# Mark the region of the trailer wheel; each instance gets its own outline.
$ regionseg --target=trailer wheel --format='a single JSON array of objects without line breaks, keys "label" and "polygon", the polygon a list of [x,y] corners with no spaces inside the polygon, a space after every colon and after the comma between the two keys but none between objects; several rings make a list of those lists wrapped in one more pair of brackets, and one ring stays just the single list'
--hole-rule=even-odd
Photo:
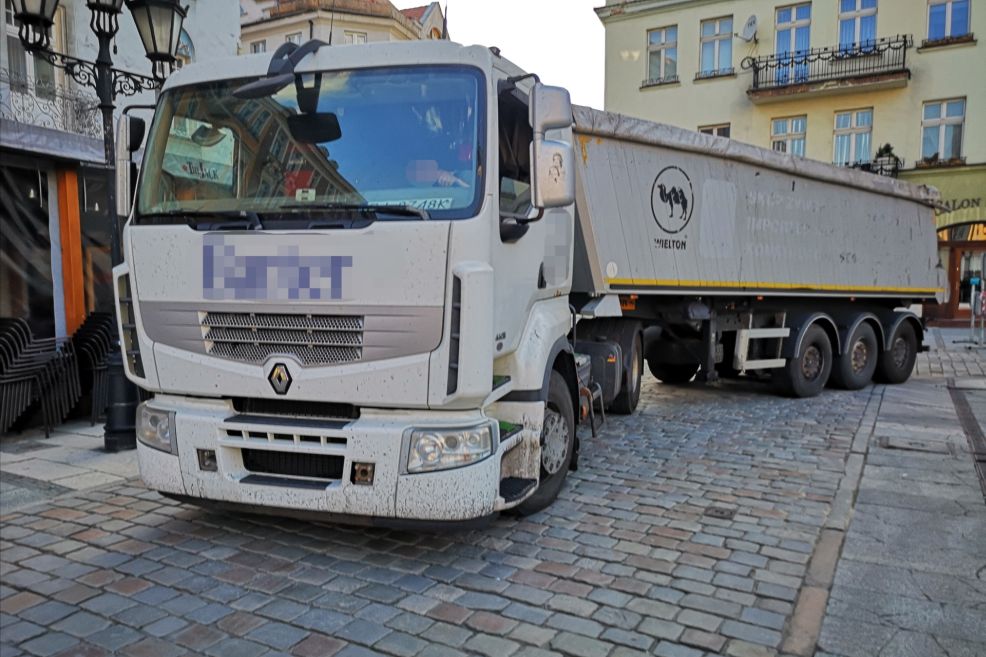
[{"label": "trailer wheel", "polygon": [[625,372],[624,383],[620,393],[612,401],[609,410],[615,414],[628,415],[634,412],[639,402],[641,387],[643,363],[643,354],[641,334],[635,331],[631,344],[631,352],[627,371]]},{"label": "trailer wheel", "polygon": [[846,348],[833,367],[831,374],[831,382],[837,387],[849,390],[859,390],[866,386],[872,380],[879,356],[878,342],[875,332],[870,324],[862,321],[856,328],[848,342]]},{"label": "trailer wheel", "polygon": [[551,371],[547,401],[541,439],[541,460],[539,485],[535,493],[515,508],[520,515],[529,515],[544,509],[555,500],[566,477],[573,456],[575,437],[575,416],[570,391],[562,375],[556,371]]},{"label": "trailer wheel", "polygon": [[648,360],[648,367],[653,376],[665,384],[682,384],[690,382],[698,371],[700,366],[697,364],[683,364],[661,363],[652,358]]},{"label": "trailer wheel", "polygon": [[917,337],[913,326],[910,321],[903,321],[898,327],[891,339],[889,349],[880,353],[874,378],[879,382],[895,384],[902,383],[909,378],[913,370],[917,354]]},{"label": "trailer wheel", "polygon": [[812,324],[805,331],[799,353],[788,360],[784,367],[773,371],[774,383],[777,390],[783,395],[801,398],[813,397],[819,394],[827,383],[832,367],[832,351],[831,342],[825,330],[816,324]]}]

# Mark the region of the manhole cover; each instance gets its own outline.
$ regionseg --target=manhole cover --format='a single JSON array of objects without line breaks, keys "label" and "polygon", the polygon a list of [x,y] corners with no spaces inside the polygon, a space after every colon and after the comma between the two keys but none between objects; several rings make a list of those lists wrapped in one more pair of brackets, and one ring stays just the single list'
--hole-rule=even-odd
[{"label": "manhole cover", "polygon": [[885,449],[894,449],[901,450],[948,454],[949,450],[947,443],[936,441],[928,441],[896,437],[885,437],[879,437],[878,444]]},{"label": "manhole cover", "polygon": [[721,507],[707,507],[704,512],[704,515],[715,518],[730,520],[734,518],[736,514],[736,509],[732,509]]}]

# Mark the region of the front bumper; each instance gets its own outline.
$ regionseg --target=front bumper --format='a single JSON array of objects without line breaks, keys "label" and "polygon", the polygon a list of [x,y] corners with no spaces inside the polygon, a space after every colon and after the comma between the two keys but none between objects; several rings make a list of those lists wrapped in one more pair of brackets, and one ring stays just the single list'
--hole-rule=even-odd
[{"label": "front bumper", "polygon": [[[212,501],[265,509],[281,509],[344,517],[447,522],[487,517],[503,506],[499,493],[501,457],[516,444],[494,436],[492,456],[456,469],[406,475],[406,435],[412,427],[475,425],[487,419],[480,411],[452,412],[363,411],[357,420],[328,421],[237,415],[225,401],[158,396],[149,404],[155,409],[175,411],[177,454],[165,453],[138,442],[138,459],[142,478],[149,487],[174,496]],[[290,459],[306,454],[342,463],[339,478],[317,481],[252,472],[246,468],[243,455],[246,448]],[[371,486],[353,482],[353,463],[373,463],[374,474]],[[198,450],[215,450],[216,471],[202,470]]]}]

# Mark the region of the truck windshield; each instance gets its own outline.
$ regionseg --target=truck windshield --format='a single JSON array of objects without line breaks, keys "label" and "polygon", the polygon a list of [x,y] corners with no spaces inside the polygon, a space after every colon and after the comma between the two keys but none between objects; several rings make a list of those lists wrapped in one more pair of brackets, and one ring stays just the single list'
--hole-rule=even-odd
[{"label": "truck windshield", "polygon": [[426,215],[437,220],[474,217],[482,200],[484,101],[483,80],[480,70],[466,67],[417,66],[364,69],[306,74],[273,96],[256,99],[238,99],[233,92],[249,80],[227,80],[173,88],[162,95],[147,144],[134,221],[174,215],[176,224],[197,215],[265,213],[265,217],[369,207],[399,206],[406,211],[380,213],[387,220],[410,220]]}]

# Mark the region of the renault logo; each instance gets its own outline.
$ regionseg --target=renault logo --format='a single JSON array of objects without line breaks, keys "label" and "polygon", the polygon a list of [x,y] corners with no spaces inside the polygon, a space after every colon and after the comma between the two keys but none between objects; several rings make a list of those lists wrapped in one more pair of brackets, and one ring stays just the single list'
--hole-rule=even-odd
[{"label": "renault logo", "polygon": [[268,380],[276,394],[283,395],[287,393],[292,382],[292,379],[286,365],[282,363],[276,363],[268,376]]}]

